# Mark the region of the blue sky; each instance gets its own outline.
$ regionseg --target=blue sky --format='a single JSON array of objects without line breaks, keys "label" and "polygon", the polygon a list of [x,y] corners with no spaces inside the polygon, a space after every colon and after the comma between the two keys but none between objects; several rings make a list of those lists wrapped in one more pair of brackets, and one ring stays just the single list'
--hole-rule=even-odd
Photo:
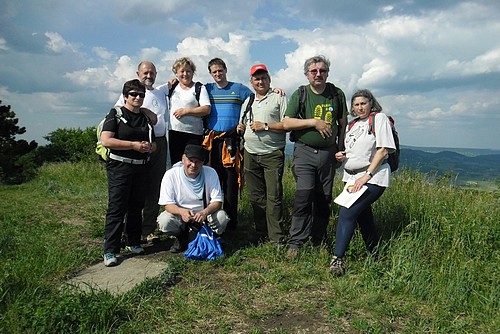
[{"label": "blue sky", "polygon": [[96,125],[114,104],[125,81],[135,77],[136,65],[144,59],[154,61],[159,72],[157,85],[172,77],[171,67],[175,59],[182,56],[190,56],[197,65],[196,80],[204,82],[212,81],[205,66],[212,57],[221,57],[228,65],[228,78],[232,81],[248,83],[250,67],[256,63],[266,63],[271,73],[273,86],[283,88],[289,96],[299,85],[307,83],[302,71],[305,58],[319,54],[327,56],[332,63],[329,80],[344,90],[348,99],[357,88],[368,88],[377,96],[385,112],[395,117],[402,144],[413,146],[479,148],[500,149],[500,37],[500,2],[495,0],[457,1],[452,0],[430,1],[323,0],[263,1],[134,1],[4,0],[0,14],[0,99],[3,105],[10,105],[27,131],[21,138],[45,144],[44,136],[59,128],[84,128]]}]

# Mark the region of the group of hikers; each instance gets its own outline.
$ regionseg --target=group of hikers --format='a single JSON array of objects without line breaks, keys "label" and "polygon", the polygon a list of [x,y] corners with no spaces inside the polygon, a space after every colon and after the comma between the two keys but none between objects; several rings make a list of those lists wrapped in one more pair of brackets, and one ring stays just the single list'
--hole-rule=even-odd
[{"label": "group of hikers", "polygon": [[[237,233],[239,193],[244,186],[253,211],[254,235],[246,236],[253,244],[269,242],[286,248],[286,258],[295,259],[306,242],[317,248],[324,244],[331,211],[333,181],[337,167],[343,166],[342,179],[349,193],[360,195],[354,203],[340,207],[336,230],[335,246],[329,268],[333,275],[343,275],[346,268],[345,254],[358,224],[368,252],[375,252],[379,241],[371,206],[389,185],[391,170],[387,158],[396,148],[389,117],[383,113],[379,103],[369,90],[359,90],[353,94],[348,110],[344,91],[327,81],[330,71],[330,61],[321,54],[307,59],[303,68],[308,84],[298,88],[288,99],[281,88],[271,88],[271,76],[265,64],[256,64],[250,68],[250,88],[243,84],[228,81],[226,63],[218,57],[209,61],[208,70],[214,82],[202,84],[193,80],[197,66],[187,57],[177,59],[172,67],[175,78],[160,86],[154,86],[157,74],[155,65],[149,61],[140,62],[137,71],[137,78],[126,82],[116,105],[106,116],[100,137],[102,145],[110,150],[106,165],[108,181],[108,205],[105,222],[104,261],[105,266],[117,266],[123,235],[126,249],[135,254],[145,253],[142,243],[158,241],[160,231],[176,237],[170,252],[184,252],[193,238],[193,226],[206,223],[217,237],[231,229]],[[295,194],[289,230],[285,230],[282,181],[285,164],[286,133],[294,144],[292,170],[295,181]],[[356,118],[348,125],[348,114]],[[167,169],[167,150],[171,166]]]}]

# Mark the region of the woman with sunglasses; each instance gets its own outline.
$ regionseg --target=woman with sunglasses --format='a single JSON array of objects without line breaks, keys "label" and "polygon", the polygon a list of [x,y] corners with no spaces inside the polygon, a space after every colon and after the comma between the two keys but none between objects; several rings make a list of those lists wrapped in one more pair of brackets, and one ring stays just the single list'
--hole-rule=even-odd
[{"label": "woman with sunglasses", "polygon": [[[101,132],[101,141],[104,146],[110,149],[109,159],[107,159],[106,165],[108,184],[108,206],[105,224],[104,255],[104,266],[113,266],[119,264],[116,254],[120,252],[122,233],[125,237],[125,245],[127,250],[134,254],[143,254],[144,250],[140,245],[142,222],[142,214],[148,182],[150,167],[150,154],[156,150],[155,135],[149,120],[141,110],[145,94],[146,87],[137,79],[125,82],[122,93],[126,104],[118,110],[114,107],[107,115]],[[125,225],[123,223],[126,216]]]}]

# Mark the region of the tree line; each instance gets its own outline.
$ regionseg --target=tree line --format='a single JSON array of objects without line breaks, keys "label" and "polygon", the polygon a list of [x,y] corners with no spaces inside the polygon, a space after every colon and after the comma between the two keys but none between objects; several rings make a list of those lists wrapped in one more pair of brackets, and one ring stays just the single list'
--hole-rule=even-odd
[{"label": "tree line", "polygon": [[23,139],[16,139],[16,136],[24,134],[27,128],[19,126],[19,120],[10,105],[3,105],[0,99],[0,182],[4,184],[20,184],[34,179],[38,173],[38,168],[45,163],[66,161],[73,162],[96,159],[97,155],[93,154],[95,150],[96,138],[95,128],[91,127],[84,129],[58,129],[50,133],[44,137],[49,143],[41,147],[35,140],[29,142]]}]

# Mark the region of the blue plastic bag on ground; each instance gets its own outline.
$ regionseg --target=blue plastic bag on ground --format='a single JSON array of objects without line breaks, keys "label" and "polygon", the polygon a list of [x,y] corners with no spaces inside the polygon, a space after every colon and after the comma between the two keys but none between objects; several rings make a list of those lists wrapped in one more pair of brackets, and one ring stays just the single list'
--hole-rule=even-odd
[{"label": "blue plastic bag on ground", "polygon": [[197,260],[212,260],[224,255],[223,254],[223,251],[219,242],[213,235],[212,230],[207,225],[202,225],[201,229],[198,232],[195,239],[189,243],[188,248],[185,252],[184,255],[186,259]]}]

